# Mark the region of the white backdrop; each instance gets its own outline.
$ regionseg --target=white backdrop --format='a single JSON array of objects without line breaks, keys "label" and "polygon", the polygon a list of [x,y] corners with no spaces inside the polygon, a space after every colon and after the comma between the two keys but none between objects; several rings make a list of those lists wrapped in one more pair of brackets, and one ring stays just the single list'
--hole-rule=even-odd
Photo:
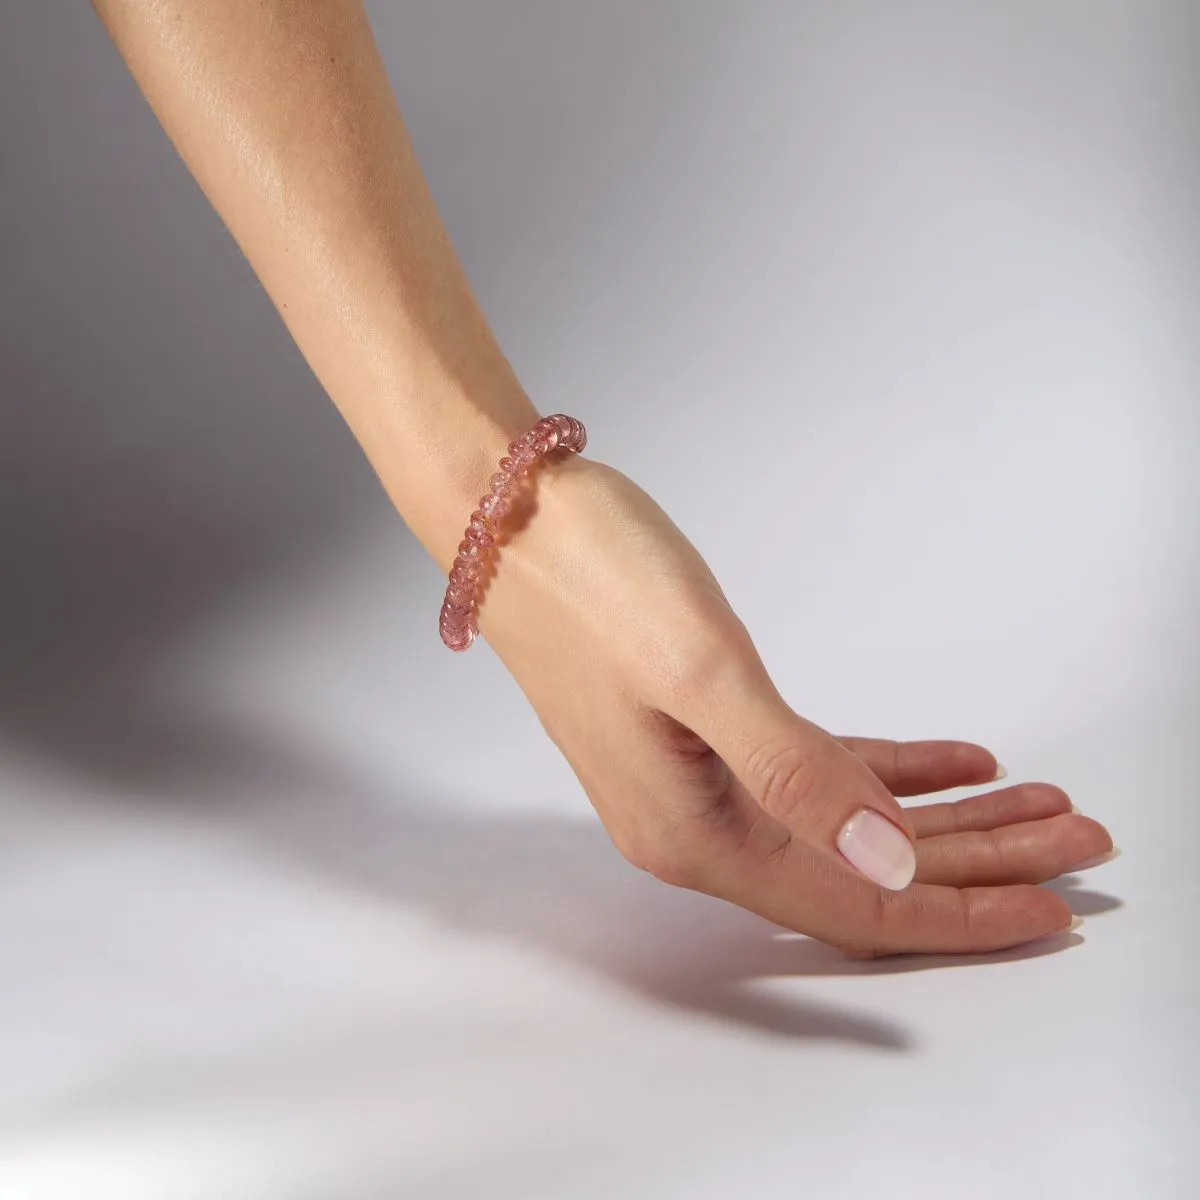
[{"label": "white backdrop", "polygon": [[[1125,850],[1117,864],[1059,882],[1086,923],[1079,934],[985,961],[918,959],[860,965],[716,902],[661,886],[626,865],[607,842],[577,785],[489,649],[452,659],[436,639],[440,576],[394,516],[231,243],[195,190],[85,6],[25,5],[1,43],[0,562],[0,1196],[7,1200],[294,1200],[833,1197],[1189,1197],[1200,1187],[1190,1143],[1200,1112],[1196,912],[1200,411],[1196,10],[1185,1],[855,4],[378,2],[371,14],[422,160],[487,311],[537,403],[585,419],[594,452],[642,482],[705,553],[796,709],[838,732],[984,740],[1018,778],[1060,782]],[[461,723],[486,707],[495,736],[466,755]],[[685,424],[671,444],[636,434]]]}]

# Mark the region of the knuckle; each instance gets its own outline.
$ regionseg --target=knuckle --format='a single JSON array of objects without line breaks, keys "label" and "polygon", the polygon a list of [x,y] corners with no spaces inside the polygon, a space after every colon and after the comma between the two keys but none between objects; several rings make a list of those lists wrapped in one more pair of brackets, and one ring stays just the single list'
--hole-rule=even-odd
[{"label": "knuckle", "polygon": [[809,748],[792,743],[786,745],[766,744],[750,756],[747,765],[751,777],[757,781],[759,805],[766,813],[788,824],[794,821],[813,805],[817,792],[821,772],[818,758]]},{"label": "knuckle", "polygon": [[990,861],[993,872],[999,877],[1005,876],[1009,870],[1009,862],[1005,844],[997,831],[993,830],[985,833],[982,840],[982,844]]},{"label": "knuckle", "polygon": [[978,927],[979,910],[970,896],[964,894],[959,907],[959,920],[963,945],[970,947],[976,944]]}]

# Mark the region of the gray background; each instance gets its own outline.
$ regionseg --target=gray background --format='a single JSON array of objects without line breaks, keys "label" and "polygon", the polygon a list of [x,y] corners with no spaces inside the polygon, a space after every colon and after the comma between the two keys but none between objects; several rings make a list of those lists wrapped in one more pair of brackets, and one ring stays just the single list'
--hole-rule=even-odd
[{"label": "gray background", "polygon": [[[1126,856],[1102,876],[1063,883],[1088,921],[1080,943],[961,970],[854,966],[710,901],[659,887],[622,864],[490,651],[452,660],[435,639],[440,577],[394,514],[238,252],[178,161],[86,5],[11,5],[0,41],[0,773],[0,1192],[13,1200],[71,1197],[683,1196],[944,1195],[1189,1195],[1186,1139],[1197,1117],[1195,806],[1200,408],[1197,398],[1198,7],[1190,3],[478,3],[372,4],[378,37],[424,166],[486,311],[537,404],[585,418],[593,451],[646,485],[706,554],[797,709],[840,731],[985,739],[1018,777],[1053,778],[1111,827]],[[463,753],[463,713],[494,712],[472,754]]]}]

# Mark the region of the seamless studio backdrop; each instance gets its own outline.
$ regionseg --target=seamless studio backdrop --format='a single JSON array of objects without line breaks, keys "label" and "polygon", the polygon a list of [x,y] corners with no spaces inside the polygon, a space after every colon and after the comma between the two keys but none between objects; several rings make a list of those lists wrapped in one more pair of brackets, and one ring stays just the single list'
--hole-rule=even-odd
[{"label": "seamless studio backdrop", "polygon": [[[426,172],[485,309],[537,405],[585,418],[594,452],[645,485],[705,553],[795,708],[836,732],[984,740],[1017,778],[1054,780],[1112,830],[1125,856],[1101,871],[1060,881],[1085,923],[1079,934],[980,963],[928,958],[858,965],[728,907],[641,877],[611,849],[577,784],[489,650],[452,658],[435,634],[442,578],[400,521],[85,5],[16,5],[0,39],[0,1191],[7,1200],[374,1200],[385,1197],[591,1197],[1194,1197],[1198,981],[1195,963],[1200,485],[1198,10],[1186,0],[824,4],[439,2],[370,5],[378,38]],[[491,734],[463,750],[464,720],[486,708]]]}]

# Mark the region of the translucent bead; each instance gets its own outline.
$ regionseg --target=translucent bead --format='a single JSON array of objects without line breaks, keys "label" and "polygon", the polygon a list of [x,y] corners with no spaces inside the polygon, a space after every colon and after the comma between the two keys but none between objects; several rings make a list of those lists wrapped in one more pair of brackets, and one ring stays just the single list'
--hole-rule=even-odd
[{"label": "translucent bead", "polygon": [[485,552],[495,544],[496,523],[511,511],[513,491],[522,477],[531,471],[539,458],[559,447],[572,452],[580,452],[586,444],[587,436],[583,424],[564,414],[553,414],[539,419],[533,427],[510,444],[489,484],[489,490],[472,514],[449,575],[439,623],[442,640],[452,650],[458,652],[469,648],[477,636],[476,609],[480,579],[488,556]]},{"label": "translucent bead", "polygon": [[586,443],[586,433],[582,424],[574,418],[561,414],[555,414],[551,419],[555,424],[559,432],[559,445],[576,452],[582,450]]},{"label": "translucent bead", "polygon": [[539,440],[545,444],[547,452],[555,448],[560,440],[558,427],[552,419],[544,418],[533,427],[537,433]]},{"label": "translucent bead", "polygon": [[510,506],[509,501],[504,497],[496,493],[492,493],[480,502],[479,510],[492,520],[498,520],[508,513]]},{"label": "translucent bead", "polygon": [[443,634],[443,640],[449,649],[456,652],[462,652],[470,648],[476,636],[475,631],[471,629],[468,629],[461,634],[453,637],[447,637]]}]

